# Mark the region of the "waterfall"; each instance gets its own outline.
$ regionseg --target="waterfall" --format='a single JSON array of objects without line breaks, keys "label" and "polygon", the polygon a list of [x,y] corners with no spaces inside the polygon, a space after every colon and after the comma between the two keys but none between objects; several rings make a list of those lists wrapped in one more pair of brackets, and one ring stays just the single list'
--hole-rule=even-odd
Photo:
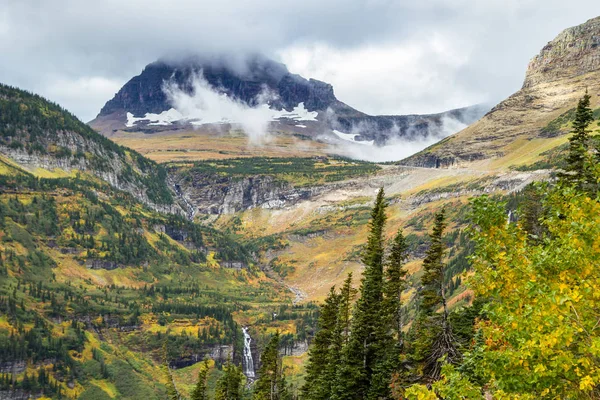
[{"label": "waterfall", "polygon": [[245,376],[250,380],[254,380],[255,376],[254,364],[251,349],[251,343],[252,339],[248,332],[248,328],[243,326],[242,330],[244,337],[243,362],[243,371]]}]

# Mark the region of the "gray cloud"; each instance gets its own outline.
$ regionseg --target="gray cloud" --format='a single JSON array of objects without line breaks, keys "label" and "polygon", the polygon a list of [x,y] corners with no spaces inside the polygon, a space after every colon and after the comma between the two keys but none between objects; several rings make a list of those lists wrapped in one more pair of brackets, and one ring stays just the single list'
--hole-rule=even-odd
[{"label": "gray cloud", "polygon": [[417,0],[305,0],[301,1],[235,0],[216,2],[205,0],[132,0],[128,1],[106,0],[0,0],[0,81],[40,93],[71,110],[84,120],[90,120],[118,88],[150,62],[160,57],[185,52],[261,52],[287,63],[292,71],[332,83],[340,100],[372,114],[417,113],[440,111],[483,101],[496,102],[520,87],[528,60],[564,28],[581,23],[600,14],[600,3],[594,0]]}]

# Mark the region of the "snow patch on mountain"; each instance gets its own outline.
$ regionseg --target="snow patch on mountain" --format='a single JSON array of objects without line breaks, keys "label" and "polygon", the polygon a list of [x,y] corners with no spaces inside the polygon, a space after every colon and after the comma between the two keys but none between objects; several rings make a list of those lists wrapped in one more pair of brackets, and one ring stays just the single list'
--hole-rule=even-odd
[{"label": "snow patch on mountain", "polygon": [[335,130],[331,131],[339,138],[343,140],[358,144],[365,145],[372,145],[374,144],[374,140],[368,141],[357,141],[355,137],[360,135],[356,134],[350,134]]}]

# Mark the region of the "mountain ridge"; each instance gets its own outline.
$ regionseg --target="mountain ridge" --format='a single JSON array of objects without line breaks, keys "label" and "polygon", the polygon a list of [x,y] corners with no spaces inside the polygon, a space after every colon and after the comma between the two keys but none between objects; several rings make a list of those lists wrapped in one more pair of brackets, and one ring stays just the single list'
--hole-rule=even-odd
[{"label": "mountain ridge", "polygon": [[[529,63],[522,88],[494,107],[481,119],[463,130],[402,161],[404,165],[427,167],[456,167],[476,163],[496,165],[504,157],[517,150],[513,145],[517,140],[527,145],[532,154],[531,157],[523,157],[523,161],[536,160],[545,157],[540,152],[536,152],[535,148],[547,150],[551,140],[562,138],[562,144],[566,139],[569,120],[560,117],[571,112],[587,89],[592,97],[591,101],[594,108],[600,107],[600,17],[596,17],[580,25],[566,29],[546,45]],[[549,127],[559,124],[552,135],[547,134]]]},{"label": "mountain ridge", "polygon": [[[140,127],[127,129],[122,125],[129,114],[140,120],[145,116],[165,113],[175,106],[170,102],[164,88],[166,81],[188,95],[194,96],[193,78],[200,75],[215,92],[253,108],[264,103],[265,99],[271,109],[291,111],[300,106],[310,112],[318,113],[315,123],[304,124],[304,133],[316,139],[319,135],[328,134],[335,138],[331,131],[336,130],[355,135],[355,141],[366,142],[372,141],[377,145],[382,146],[397,139],[412,140],[421,139],[443,131],[443,118],[451,118],[465,125],[472,123],[487,111],[487,107],[480,105],[464,107],[439,113],[418,115],[369,115],[359,111],[337,99],[332,85],[313,79],[307,79],[288,71],[286,66],[259,55],[253,55],[233,66],[224,56],[207,59],[200,57],[188,57],[181,60],[161,60],[147,65],[141,73],[128,81],[102,109],[96,118],[88,124],[109,137],[119,130],[128,131],[141,130],[148,133],[165,130],[164,126],[158,127],[151,125],[171,125],[141,123]],[[303,123],[303,119],[294,117],[290,124],[283,123],[288,117],[284,116],[277,125],[277,129],[288,129]],[[174,124],[173,129],[182,129]]]}]

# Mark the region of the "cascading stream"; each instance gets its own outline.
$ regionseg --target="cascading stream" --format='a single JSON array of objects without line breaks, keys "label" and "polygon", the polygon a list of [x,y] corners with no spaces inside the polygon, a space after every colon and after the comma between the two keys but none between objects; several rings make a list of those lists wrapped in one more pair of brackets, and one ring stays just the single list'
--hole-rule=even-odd
[{"label": "cascading stream", "polygon": [[255,380],[255,374],[253,358],[251,350],[251,343],[252,339],[248,332],[248,327],[243,327],[242,329],[244,337],[243,362],[243,371],[245,376],[250,380]]}]

